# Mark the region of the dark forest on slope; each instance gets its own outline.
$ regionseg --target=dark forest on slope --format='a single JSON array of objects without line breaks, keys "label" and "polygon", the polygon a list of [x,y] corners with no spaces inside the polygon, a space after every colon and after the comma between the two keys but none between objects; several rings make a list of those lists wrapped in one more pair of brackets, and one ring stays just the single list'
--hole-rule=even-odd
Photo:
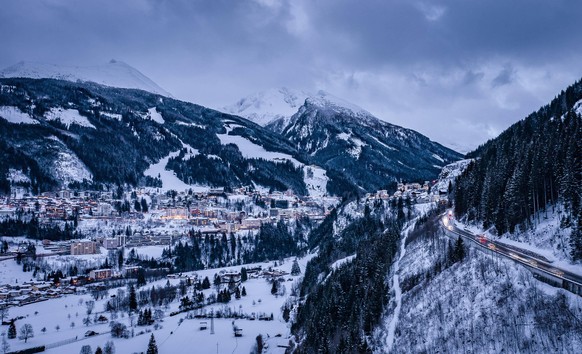
[{"label": "dark forest on slope", "polygon": [[485,228],[494,226],[498,234],[515,231],[517,226],[530,227],[539,223],[540,212],[563,205],[565,215],[562,219],[562,227],[574,227],[571,238],[572,256],[574,260],[582,259],[582,122],[577,104],[582,98],[582,81],[579,81],[560,94],[550,103],[509,128],[498,137],[481,146],[467,156],[475,158],[457,182],[455,190],[455,210],[457,214],[467,216],[468,220],[482,221]]}]

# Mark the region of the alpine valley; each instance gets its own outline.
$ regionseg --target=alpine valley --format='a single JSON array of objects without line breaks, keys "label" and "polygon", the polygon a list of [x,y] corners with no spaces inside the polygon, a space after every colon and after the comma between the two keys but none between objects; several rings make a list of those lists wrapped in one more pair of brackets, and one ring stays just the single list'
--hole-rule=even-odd
[{"label": "alpine valley", "polygon": [[0,72],[0,311],[3,329],[0,350],[5,353],[135,353],[147,348],[147,354],[187,352],[275,354],[332,353],[582,353],[582,122],[582,85],[579,80],[553,100],[464,157],[415,131],[385,122],[364,109],[324,91],[313,93],[283,88],[259,92],[218,110],[179,100],[136,69],[123,62],[115,61],[97,67],[70,67],[22,62]]}]

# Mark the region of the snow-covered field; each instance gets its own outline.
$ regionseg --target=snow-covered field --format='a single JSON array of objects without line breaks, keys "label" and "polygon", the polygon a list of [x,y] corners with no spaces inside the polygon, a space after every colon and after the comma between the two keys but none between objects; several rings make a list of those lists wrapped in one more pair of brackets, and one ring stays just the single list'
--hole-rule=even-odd
[{"label": "snow-covered field", "polygon": [[11,106],[2,106],[0,109],[0,116],[8,121],[8,122],[16,124],[40,124],[39,122],[31,117],[30,114],[23,112],[17,107]]},{"label": "snow-covered field", "polygon": [[[276,346],[288,344],[289,326],[282,318],[281,309],[291,292],[291,287],[301,276],[288,276],[283,284],[286,289],[285,296],[275,296],[271,294],[271,285],[267,280],[250,278],[242,284],[246,289],[247,295],[238,300],[234,298],[227,304],[217,304],[206,306],[206,311],[228,308],[237,313],[273,314],[274,321],[244,320],[236,320],[235,324],[242,329],[243,337],[234,337],[232,319],[214,319],[215,334],[210,334],[210,328],[204,331],[199,329],[201,321],[207,321],[210,327],[210,320],[186,319],[186,312],[172,317],[169,312],[178,310],[178,301],[171,304],[169,308],[163,309],[166,315],[157,330],[152,326],[137,326],[133,328],[133,335],[128,339],[113,339],[109,333],[109,324],[92,324],[85,326],[82,322],[86,312],[84,301],[93,300],[89,294],[79,295],[72,295],[20,307],[10,307],[10,318],[24,315],[24,319],[16,320],[17,328],[28,322],[33,326],[35,336],[26,342],[16,339],[8,340],[12,351],[37,346],[63,342],[63,345],[48,349],[46,353],[78,353],[83,345],[90,345],[94,351],[99,346],[103,347],[108,340],[113,340],[117,353],[145,352],[151,334],[140,332],[147,331],[154,334],[160,353],[194,352],[199,353],[249,353],[256,342],[257,335],[261,334],[268,345],[264,353],[283,353],[284,349]],[[265,269],[269,267],[290,272],[293,259],[289,258],[276,266],[274,262],[258,264]],[[207,276],[212,279],[215,274],[222,270],[240,270],[241,266],[219,269],[212,269],[196,272],[201,279]],[[7,264],[15,264],[14,260],[0,263],[7,263],[5,272],[0,273],[1,280],[11,280],[9,272],[26,274]],[[173,285],[180,283],[180,279],[165,279],[150,283],[144,287],[164,286],[168,280]],[[94,313],[110,316],[110,312],[104,313],[105,299],[96,301]],[[130,326],[130,320],[127,314],[122,314],[115,320]],[[313,254],[298,260],[302,272]],[[89,329],[101,334],[86,339],[84,335]],[[204,291],[206,296],[216,290],[210,289]],[[108,292],[114,295],[117,290],[113,289]],[[7,326],[3,326],[2,332],[7,332]],[[40,330],[46,327],[46,333]],[[255,265],[245,265],[250,268]]]},{"label": "snow-covered field", "polygon": [[302,166],[302,164],[291,156],[290,155],[278,152],[267,151],[264,147],[256,144],[244,137],[236,135],[221,134],[217,134],[217,136],[220,140],[222,145],[233,144],[237,145],[242,155],[246,158],[262,158],[267,160],[283,162],[287,160],[291,161],[295,166]]},{"label": "snow-covered field", "polygon": [[96,129],[89,121],[86,117],[80,115],[79,111],[75,109],[51,108],[45,115],[46,120],[55,120],[59,121],[63,124],[68,128],[69,128],[71,124],[76,124],[80,126]]}]

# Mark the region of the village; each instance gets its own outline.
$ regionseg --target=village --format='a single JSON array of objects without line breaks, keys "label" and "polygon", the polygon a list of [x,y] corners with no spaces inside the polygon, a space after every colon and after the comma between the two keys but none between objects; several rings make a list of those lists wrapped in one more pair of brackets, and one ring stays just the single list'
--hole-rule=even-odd
[{"label": "village", "polygon": [[[71,276],[58,280],[35,277],[19,282],[5,282],[0,285],[0,307],[22,305],[58,297],[68,294],[88,292],[86,287],[105,280],[135,277],[141,266],[121,265],[117,268],[100,268],[97,259],[81,257],[94,255],[102,261],[109,253],[124,249],[141,249],[148,246],[167,247],[186,237],[189,231],[195,231],[198,235],[214,237],[224,234],[254,233],[265,223],[288,222],[302,218],[308,218],[318,224],[341,200],[336,197],[299,197],[290,192],[262,193],[243,188],[228,193],[220,188],[205,191],[159,192],[154,189],[142,189],[127,191],[118,194],[111,192],[61,190],[57,192],[44,192],[37,196],[32,196],[21,193],[0,200],[0,221],[7,220],[37,218],[39,225],[75,226],[83,238],[68,240],[26,240],[20,237],[2,239],[8,240],[0,258],[0,263],[13,262],[20,257],[51,258],[68,257],[64,262],[84,264],[89,271],[84,275]],[[438,201],[439,193],[430,194],[429,181],[424,183],[399,183],[396,192],[390,195],[386,189],[364,195],[367,200],[392,200],[398,198],[410,199],[419,202]],[[249,276],[270,278],[286,276],[271,270],[267,271],[257,269],[249,272]],[[223,274],[223,283],[240,282],[239,274]],[[168,274],[169,278],[178,278],[180,274]],[[30,244],[34,244],[34,254],[30,254]]]},{"label": "village", "polygon": [[[258,230],[262,224],[276,222],[280,220],[288,221],[307,217],[316,222],[321,221],[341,200],[336,197],[299,197],[290,192],[262,193],[243,188],[227,193],[222,188],[210,189],[203,192],[186,191],[182,192],[170,191],[164,193],[146,188],[119,193],[111,192],[61,190],[57,192],[44,192],[37,196],[33,196],[23,193],[0,199],[0,221],[10,219],[29,219],[34,216],[41,225],[73,225],[88,240],[72,244],[52,243],[46,240],[44,245],[46,249],[59,254],[69,253],[75,255],[97,253],[99,246],[110,249],[126,246],[168,245],[191,229],[212,235]],[[102,234],[103,229],[94,225],[113,227],[119,225],[129,226],[133,231],[129,234],[115,236],[111,234]]]},{"label": "village", "polygon": [[[163,192],[150,188],[116,192],[112,191],[77,191],[64,189],[57,192],[44,192],[35,197],[22,192],[0,199],[0,220],[37,218],[39,225],[54,225],[75,228],[84,238],[62,242],[55,240],[43,239],[43,248],[49,254],[61,254],[82,255],[100,253],[100,246],[110,251],[122,247],[134,247],[158,245],[170,245],[191,230],[207,235],[231,234],[257,231],[263,224],[307,218],[317,223],[324,219],[342,199],[335,197],[314,197],[296,196],[290,191],[284,192],[262,193],[246,187],[228,193],[222,188],[214,188],[203,191]],[[365,194],[367,200],[381,199],[386,200],[402,198],[418,202],[439,201],[444,191],[430,191],[430,182],[421,183],[398,183],[396,192],[392,194],[385,190]]]}]

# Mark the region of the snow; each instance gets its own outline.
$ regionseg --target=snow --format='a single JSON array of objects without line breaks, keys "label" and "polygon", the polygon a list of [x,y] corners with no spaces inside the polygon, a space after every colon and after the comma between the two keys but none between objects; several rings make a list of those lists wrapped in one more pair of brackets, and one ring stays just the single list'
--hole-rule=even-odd
[{"label": "snow", "polygon": [[[538,281],[528,270],[512,261],[479,251],[472,247],[466,247],[467,252],[464,260],[449,266],[443,266],[449,237],[431,233],[429,226],[428,233],[416,232],[404,249],[405,241],[401,240],[400,256],[391,269],[391,284],[394,291],[381,325],[373,334],[372,347],[376,353],[459,352],[497,353],[506,351],[515,352],[580,352],[580,336],[565,329],[582,314],[578,296]],[[554,305],[558,294],[564,294],[569,308],[561,309]],[[416,207],[422,215],[432,208],[430,203]],[[561,339],[559,343],[552,342],[556,333],[560,333]],[[409,226],[405,231],[413,232]]]},{"label": "snow", "polygon": [[154,108],[149,108],[146,117],[160,124],[164,124],[165,122],[161,114],[157,111],[156,107],[152,107]]},{"label": "snow", "polygon": [[123,115],[114,113],[106,112],[100,112],[101,115],[109,118],[114,119],[121,121],[122,120],[122,116]]},{"label": "snow", "polygon": [[[166,168],[169,159],[178,156],[181,150],[173,152],[156,163],[151,165],[143,174],[157,179],[158,175],[162,182],[162,186],[161,190],[167,191],[168,190],[184,191],[190,189],[201,191],[207,191],[210,187],[193,184],[188,184],[178,178],[174,171],[168,170]],[[187,160],[199,154],[198,150],[180,140],[183,147],[187,151],[183,159]]]},{"label": "snow", "polygon": [[574,113],[575,111],[578,115],[582,115],[582,100],[580,100],[576,102],[573,107]]},{"label": "snow", "polygon": [[322,90],[319,90],[316,95],[308,97],[307,100],[310,103],[320,107],[321,108],[331,110],[337,112],[355,116],[367,120],[373,118],[372,114],[360,107],[342,99]]},{"label": "snow", "polygon": [[374,137],[371,138],[373,139],[381,145],[385,147],[390,150],[397,151],[399,150],[386,144],[382,142],[378,139]]},{"label": "snow", "polygon": [[[449,182],[454,183],[455,179],[463,172],[472,160],[473,159],[465,159],[454,162],[443,167],[439,175],[439,179],[437,183],[432,187],[433,191],[444,191],[444,192],[448,191]],[[434,165],[436,168],[442,168],[439,166]],[[433,157],[435,156],[433,153]]]},{"label": "snow", "polygon": [[144,170],[144,175],[153,177],[154,178],[160,178],[162,182],[162,187],[161,189],[165,191],[170,190],[183,191],[187,190],[193,186],[188,184],[187,184],[181,180],[177,177],[174,171],[167,170],[166,166],[170,158],[178,156],[180,151],[173,152],[156,163],[151,165],[145,172]]},{"label": "snow", "polygon": [[163,250],[165,246],[160,246],[154,245],[156,246],[143,246],[139,247],[125,248],[125,251],[126,257],[132,249],[135,250],[136,254],[140,256],[144,256],[148,259],[152,258],[157,259],[161,257],[162,255]]},{"label": "snow", "polygon": [[2,284],[8,284],[12,285],[21,284],[28,281],[35,280],[31,272],[26,272],[26,273],[22,271],[22,266],[17,264],[14,259],[5,259],[0,262],[0,279],[2,279]]},{"label": "snow", "polygon": [[443,158],[438,155],[433,153],[432,156],[433,157],[438,160],[444,163],[445,162]]},{"label": "snow", "polygon": [[386,338],[386,350],[391,352],[394,342],[394,337],[397,325],[400,315],[402,304],[402,291],[400,286],[399,273],[399,265],[401,260],[404,256],[406,252],[406,237],[410,229],[410,227],[403,232],[403,236],[401,241],[400,252],[399,257],[393,265],[394,273],[392,280],[392,288],[394,292],[394,301],[396,304],[393,315],[388,325],[387,333]]},{"label": "snow", "polygon": [[346,151],[353,157],[357,159],[361,155],[362,149],[365,145],[366,147],[368,145],[358,138],[354,137],[353,137],[351,131],[349,134],[344,132],[341,133],[337,135],[337,137],[342,140],[346,141],[352,145],[353,146]]},{"label": "snow", "polygon": [[96,129],[89,121],[86,117],[80,115],[79,111],[75,109],[51,108],[45,115],[46,120],[55,120],[59,121],[63,124],[68,128],[69,128],[71,124],[75,124],[81,126]]},{"label": "snow", "polygon": [[65,186],[69,183],[76,181],[82,182],[85,179],[89,181],[93,178],[91,173],[85,164],[56,136],[51,136],[47,138],[56,141],[59,145],[60,150],[58,153],[58,158],[54,160],[53,170],[57,181],[62,181]]},{"label": "snow", "polygon": [[290,117],[297,112],[299,108],[305,101],[309,94],[302,91],[291,90],[283,87],[284,88],[272,89],[259,92],[241,99],[234,104],[224,107],[222,110],[228,113],[238,115],[248,119],[262,126],[264,126],[277,119]]},{"label": "snow", "polygon": [[[385,348],[387,352],[391,351],[393,347],[396,329],[400,316],[402,305],[402,290],[400,284],[400,264],[406,253],[406,243],[409,232],[413,229],[418,219],[414,218],[402,232],[399,256],[392,266],[393,277],[392,278],[392,288],[394,291],[394,297],[392,301],[394,301],[395,305],[394,311],[390,320],[387,326],[387,331],[385,341],[386,346]],[[419,212],[420,216],[426,215],[435,205],[432,203],[425,203],[421,204],[415,205],[415,209]]]},{"label": "snow", "polygon": [[30,114],[22,112],[18,107],[10,106],[2,106],[0,109],[0,116],[8,121],[8,122],[16,124],[40,124],[39,122],[31,117]]},{"label": "snow", "polygon": [[336,270],[340,268],[342,266],[353,261],[356,257],[356,254],[354,254],[338,260],[333,263],[330,267],[332,270]]},{"label": "snow", "polygon": [[108,63],[103,65],[91,66],[65,66],[42,63],[28,62],[21,62],[4,69],[0,73],[0,77],[22,77],[38,79],[39,78],[51,78],[70,81],[74,82],[79,81],[89,81],[108,86],[123,88],[139,89],[169,97],[173,97],[166,91],[136,69],[121,61],[112,60]]},{"label": "snow", "polygon": [[196,127],[202,129],[206,129],[207,127],[208,126],[194,123],[188,123],[181,121],[176,121],[176,125],[177,124],[185,126]]},{"label": "snow", "polygon": [[335,96],[327,92],[321,90],[314,94],[308,92],[292,90],[287,88],[280,88],[259,92],[244,98],[232,105],[224,107],[222,110],[228,113],[242,116],[260,125],[264,126],[278,119],[283,119],[286,127],[291,116],[298,112],[300,108],[306,101],[323,109],[353,115],[364,120],[369,120],[372,116],[369,112],[356,105]]},{"label": "snow", "polygon": [[7,179],[13,183],[30,183],[31,181],[29,177],[24,174],[22,170],[12,169],[14,168],[9,168],[7,176]]},{"label": "snow", "polygon": [[467,230],[475,234],[485,234],[490,238],[503,243],[534,252],[543,256],[550,261],[557,267],[563,269],[582,275],[582,265],[578,264],[573,264],[569,262],[569,239],[572,228],[560,228],[561,214],[562,205],[558,205],[555,212],[549,211],[547,214],[543,211],[538,214],[541,220],[534,229],[522,230],[518,230],[513,234],[506,233],[500,237],[489,232],[476,225],[470,225],[458,220],[453,221],[458,227]]},{"label": "snow", "polygon": [[[145,351],[151,334],[140,332],[149,331],[154,334],[160,353],[173,353],[184,352],[185,348],[191,348],[198,353],[249,353],[256,342],[257,335],[261,334],[268,345],[264,353],[283,354],[285,350],[277,345],[286,345],[289,340],[290,331],[289,324],[282,319],[281,308],[288,298],[292,285],[301,279],[301,276],[287,276],[282,284],[287,289],[285,295],[275,296],[270,293],[271,285],[267,280],[251,278],[244,283],[248,295],[238,300],[234,298],[227,304],[217,304],[206,306],[204,311],[230,309],[236,312],[273,314],[274,321],[244,320],[238,319],[234,323],[243,330],[243,337],[233,337],[232,319],[214,319],[214,334],[210,334],[210,329],[203,331],[199,330],[200,321],[207,321],[210,328],[210,319],[187,319],[185,313],[170,317],[169,313],[178,309],[178,301],[171,303],[170,308],[164,309],[165,315],[157,330],[152,326],[143,327],[137,326],[133,328],[134,335],[127,339],[119,339],[110,337],[108,324],[91,324],[87,326],[81,324],[86,312],[86,308],[83,302],[92,299],[89,294],[76,294],[18,307],[10,307],[10,317],[22,316],[26,318],[16,321],[17,329],[25,323],[31,323],[35,336],[29,339],[26,344],[20,340],[9,340],[11,350],[19,350],[36,346],[62,342],[63,345],[47,349],[46,353],[78,353],[83,345],[91,345],[93,352],[99,345],[102,349],[106,341],[113,341],[117,353],[131,353]],[[214,274],[224,271],[240,271],[241,266],[212,269],[195,272],[201,279],[207,276],[212,279]],[[265,269],[272,266],[289,273],[294,258],[288,258],[283,263],[275,265],[271,262],[257,264]],[[110,314],[102,312],[107,298],[96,301],[93,314],[103,314],[110,319]],[[315,255],[311,254],[297,260],[303,273],[307,262]],[[167,279],[147,283],[146,288],[153,286],[165,286]],[[120,315],[116,320],[129,326],[130,321],[127,314]],[[99,332],[96,336],[85,338],[84,333],[89,330]],[[204,291],[206,296],[216,291],[212,288]],[[174,285],[179,283],[181,279],[168,279]],[[13,273],[31,274],[12,269]],[[2,263],[16,264],[12,259]],[[112,289],[108,293],[115,294],[118,290]],[[60,325],[60,331],[55,330],[56,325]],[[47,328],[45,334],[41,331],[43,327]],[[71,322],[76,324],[71,328]],[[256,265],[244,265],[250,267]]]},{"label": "snow", "polygon": [[220,140],[222,145],[233,144],[237,145],[238,148],[243,156],[248,159],[257,158],[262,158],[268,160],[275,161],[290,160],[297,168],[304,165],[289,155],[284,153],[267,151],[261,146],[256,144],[244,137],[235,135],[221,134],[217,134],[217,136]]},{"label": "snow", "polygon": [[[309,195],[312,196],[321,197],[327,194],[327,183],[329,179],[326,174],[325,170],[318,166],[312,165],[304,167],[304,180],[308,190]],[[312,175],[310,178],[309,171],[311,171]]]}]

